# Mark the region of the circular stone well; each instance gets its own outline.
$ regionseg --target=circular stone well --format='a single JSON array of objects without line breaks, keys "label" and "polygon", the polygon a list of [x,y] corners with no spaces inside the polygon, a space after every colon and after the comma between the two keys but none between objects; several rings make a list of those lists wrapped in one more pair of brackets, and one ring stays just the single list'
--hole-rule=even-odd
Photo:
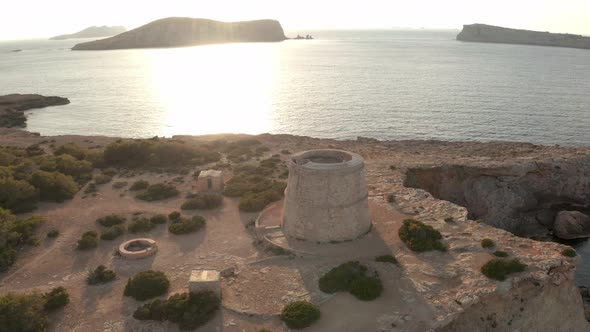
[{"label": "circular stone well", "polygon": [[147,257],[153,255],[157,252],[157,246],[155,241],[151,239],[147,238],[138,238],[127,241],[123,243],[119,246],[119,252],[123,257],[131,259],[139,259]]},{"label": "circular stone well", "polygon": [[293,238],[317,242],[328,242],[352,240],[368,232],[372,228],[368,208],[368,192],[366,186],[364,161],[360,155],[340,150],[323,149],[302,152],[292,156],[288,163],[289,171],[288,185],[285,191],[285,200],[282,218],[282,228],[285,235]]}]

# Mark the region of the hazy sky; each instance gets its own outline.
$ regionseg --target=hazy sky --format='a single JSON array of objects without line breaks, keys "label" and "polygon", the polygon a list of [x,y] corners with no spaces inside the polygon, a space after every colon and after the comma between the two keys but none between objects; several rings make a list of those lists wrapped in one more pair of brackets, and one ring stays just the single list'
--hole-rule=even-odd
[{"label": "hazy sky", "polygon": [[335,29],[408,27],[415,28],[459,28],[465,23],[484,23],[503,26],[557,32],[566,32],[590,35],[590,0],[418,0],[273,0],[168,0],[162,1],[140,0],[5,0],[0,11],[0,39],[12,39],[46,37],[66,33],[72,33],[92,25],[123,25],[129,28],[134,28],[156,19],[171,16],[199,17],[226,20],[242,20],[264,18],[274,18],[280,20],[286,30],[305,33],[305,29],[337,28]]}]

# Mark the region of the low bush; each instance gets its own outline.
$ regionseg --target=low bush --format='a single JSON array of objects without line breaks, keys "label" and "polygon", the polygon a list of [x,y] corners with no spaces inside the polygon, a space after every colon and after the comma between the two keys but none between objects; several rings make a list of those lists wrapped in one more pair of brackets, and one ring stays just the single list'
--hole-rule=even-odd
[{"label": "low bush", "polygon": [[168,216],[168,219],[173,222],[178,221],[181,219],[181,215],[180,212],[176,211],[172,211]]},{"label": "low bush", "polygon": [[118,182],[113,183],[112,187],[115,189],[119,189],[123,188],[127,186],[128,182],[122,181]]},{"label": "low bush", "polygon": [[5,271],[16,262],[17,254],[16,250],[19,246],[26,245],[38,245],[39,241],[35,236],[35,232],[40,224],[45,220],[38,216],[34,216],[24,219],[19,219],[8,210],[0,208],[0,273]]},{"label": "low bush", "polygon": [[87,154],[87,150],[82,148],[79,146],[73,143],[67,143],[58,147],[54,150],[53,154],[57,156],[65,154],[72,156],[79,160],[85,159]]},{"label": "low bush", "polygon": [[92,182],[89,182],[84,191],[84,194],[93,194],[97,192],[98,192],[98,187],[97,189],[96,183]]},{"label": "low bush", "polygon": [[48,231],[46,236],[49,238],[54,238],[58,237],[60,233],[57,229],[54,228]]},{"label": "low bush", "polygon": [[147,232],[148,232],[157,226],[151,222],[150,219],[143,217],[142,217],[134,219],[128,226],[128,231],[132,233]]},{"label": "low bush", "polygon": [[68,199],[72,199],[78,190],[78,186],[72,177],[56,172],[37,171],[32,174],[31,177],[30,183],[40,191],[40,200],[47,201],[62,202]]},{"label": "low bush", "polygon": [[78,240],[77,245],[77,249],[80,250],[86,250],[90,249],[95,248],[98,246],[98,234],[94,231],[86,231],[82,236],[80,240]]},{"label": "low bush", "polygon": [[126,218],[120,215],[115,214],[111,214],[100,218],[95,221],[101,225],[107,227],[111,227],[111,226],[123,224],[125,222]]},{"label": "low bush", "polygon": [[205,226],[206,222],[204,218],[200,216],[195,216],[191,219],[181,218],[180,220],[169,225],[169,232],[177,235],[193,233],[198,231]]},{"label": "low bush", "polygon": [[134,191],[144,190],[148,188],[150,184],[147,181],[143,180],[139,180],[135,182],[134,182],[129,189],[129,190]]},{"label": "low bush", "polygon": [[482,248],[484,248],[488,249],[489,248],[493,248],[495,245],[494,241],[488,238],[484,238],[486,239],[481,240],[481,244]]},{"label": "low bush", "polygon": [[168,219],[165,215],[161,214],[156,214],[158,215],[155,215],[150,218],[150,222],[155,225],[167,223]]},{"label": "low bush", "polygon": [[0,331],[13,332],[20,332],[47,331],[49,323],[47,312],[44,309],[45,302],[42,295],[38,293],[20,294],[12,293],[8,293],[0,296]]},{"label": "low bush", "polygon": [[137,195],[136,197],[141,200],[148,201],[154,201],[161,200],[177,196],[179,195],[179,192],[174,186],[166,184],[160,183],[158,184],[150,185],[145,192]]},{"label": "low bush", "polygon": [[320,318],[320,311],[318,307],[309,302],[305,301],[297,301],[291,303],[284,307],[280,315],[281,320],[291,329],[302,329],[310,326]]},{"label": "low bush", "polygon": [[507,253],[503,251],[495,251],[493,254],[498,257],[507,257],[509,256],[508,253]]},{"label": "low bush", "polygon": [[107,269],[104,265],[99,265],[97,268],[88,272],[87,281],[88,285],[93,285],[103,283],[107,283],[113,281],[116,277],[116,273],[112,270]]},{"label": "low bush", "polygon": [[111,227],[107,230],[102,233],[100,237],[101,240],[113,240],[119,237],[124,234],[126,228],[122,225],[116,225]]},{"label": "low bush", "polygon": [[182,210],[189,210],[204,209],[202,210],[214,209],[222,205],[222,196],[218,194],[198,194],[184,202],[181,207]]},{"label": "low bush", "polygon": [[96,174],[98,175],[94,176],[94,182],[98,185],[106,184],[107,183],[112,181],[112,177],[105,174]]},{"label": "low bush", "polygon": [[481,271],[483,274],[489,278],[501,281],[505,280],[508,274],[515,273],[525,271],[526,265],[522,263],[516,258],[512,259],[498,258],[494,258],[482,266]]},{"label": "low bush", "polygon": [[340,291],[345,291],[349,292],[360,300],[367,301],[377,298],[381,293],[383,289],[381,281],[376,271],[373,276],[367,276],[368,269],[363,265],[356,261],[342,264],[332,269],[319,279],[319,287],[322,292],[329,293],[334,293]]},{"label": "low bush", "polygon": [[405,219],[402,226],[399,230],[399,237],[411,250],[419,252],[434,250],[446,251],[446,248],[441,241],[442,237],[439,231],[430,226],[413,219]]},{"label": "low bush", "polygon": [[148,271],[144,271],[137,274],[133,277],[129,279],[124,290],[124,295],[132,297],[138,301],[142,301],[165,294],[169,290],[170,283],[164,272],[149,270]]},{"label": "low bush", "polygon": [[571,248],[567,248],[562,251],[561,254],[566,257],[575,257],[577,254],[575,250]]},{"label": "low bush", "polygon": [[39,198],[39,190],[24,180],[18,180],[11,177],[3,177],[0,175],[0,194],[0,208],[8,209],[15,213],[27,212],[36,209]]},{"label": "low bush", "polygon": [[118,174],[118,171],[114,168],[110,167],[103,170],[102,173],[108,176],[113,177]]},{"label": "low bush", "polygon": [[349,292],[353,295],[358,299],[364,301],[370,301],[375,299],[381,295],[383,288],[380,278],[375,276],[373,277],[362,277],[354,279],[350,284]]},{"label": "low bush", "polygon": [[398,264],[398,262],[396,258],[392,255],[388,255],[382,255],[375,258],[375,261],[378,262],[385,262],[394,264]]},{"label": "low bush", "polygon": [[157,299],[141,306],[134,312],[133,317],[139,320],[151,320],[162,321],[167,320],[178,324],[181,330],[193,330],[203,325],[212,319],[220,306],[220,299],[212,292],[201,292],[197,293],[189,293],[175,294],[164,301]]},{"label": "low bush", "polygon": [[69,303],[69,295],[64,287],[58,287],[53,289],[49,292],[43,295],[45,303],[44,304],[44,309],[48,311],[53,311],[62,307]]}]

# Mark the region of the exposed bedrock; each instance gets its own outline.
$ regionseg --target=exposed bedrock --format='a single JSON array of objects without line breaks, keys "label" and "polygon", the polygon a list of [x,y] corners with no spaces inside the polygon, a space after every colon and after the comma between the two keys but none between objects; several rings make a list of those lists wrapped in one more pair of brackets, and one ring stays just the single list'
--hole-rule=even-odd
[{"label": "exposed bedrock", "polygon": [[[553,230],[557,214],[562,211],[586,211],[590,206],[590,156],[582,156],[568,159],[556,158],[543,161],[520,162],[512,165],[495,167],[452,165],[445,165],[434,167],[420,167],[408,169],[404,182],[404,186],[424,189],[437,198],[450,201],[468,209],[470,219],[481,219],[488,224],[504,229],[521,236],[530,236],[543,235]],[[565,238],[575,238],[581,236],[573,235]]]}]

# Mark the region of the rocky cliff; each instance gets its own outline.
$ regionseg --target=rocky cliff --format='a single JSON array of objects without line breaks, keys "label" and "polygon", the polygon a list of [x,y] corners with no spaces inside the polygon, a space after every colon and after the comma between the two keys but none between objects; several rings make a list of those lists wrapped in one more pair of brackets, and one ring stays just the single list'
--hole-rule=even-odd
[{"label": "rocky cliff", "polygon": [[535,31],[506,28],[482,24],[463,25],[463,30],[457,36],[457,40],[471,42],[504,43],[563,47],[590,49],[590,37],[586,37],[579,35],[554,33]]},{"label": "rocky cliff", "polygon": [[263,20],[236,22],[222,22],[206,19],[182,18],[173,17],[158,20],[137,28],[110,38],[74,45],[73,50],[104,50],[138,48],[177,47],[210,44],[240,42],[278,42],[286,39],[283,29],[278,21],[272,20]]},{"label": "rocky cliff", "polygon": [[42,108],[50,106],[63,105],[69,104],[71,102],[66,98],[53,96],[47,97],[35,94],[9,94],[11,95],[0,96],[0,127],[23,127],[26,123],[26,118],[23,111],[36,108]]},{"label": "rocky cliff", "polygon": [[122,26],[93,26],[72,34],[67,34],[56,36],[49,39],[52,40],[61,40],[77,38],[92,38],[107,37],[116,35],[124,32],[128,29]]}]

